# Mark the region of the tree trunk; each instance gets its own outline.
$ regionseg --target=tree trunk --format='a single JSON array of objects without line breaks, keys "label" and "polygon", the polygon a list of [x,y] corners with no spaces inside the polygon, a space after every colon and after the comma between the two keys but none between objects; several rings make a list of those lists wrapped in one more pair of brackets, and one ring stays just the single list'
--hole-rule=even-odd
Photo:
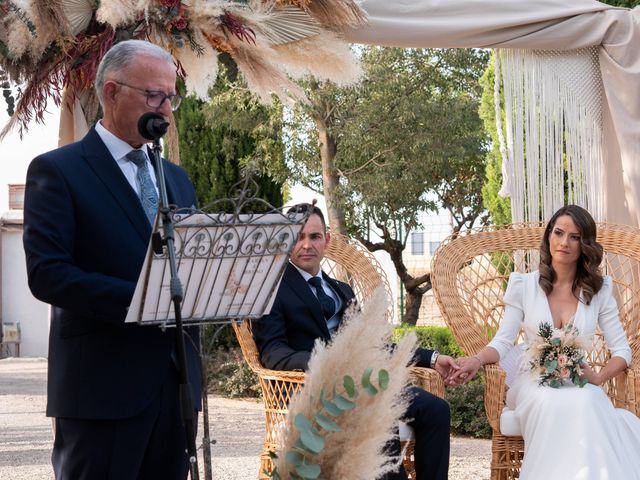
[{"label": "tree trunk", "polygon": [[339,185],[339,177],[334,166],[334,161],[337,151],[337,145],[335,140],[330,134],[324,119],[316,115],[315,120],[318,135],[319,147],[322,165],[323,183],[323,190],[327,208],[328,219],[327,219],[331,232],[347,235],[347,231],[344,211],[340,208],[334,200],[334,194]]},{"label": "tree trunk", "polygon": [[426,292],[431,289],[431,282],[430,273],[425,274],[417,277],[410,275],[403,259],[404,246],[402,242],[393,238],[388,229],[383,225],[376,225],[382,232],[383,243],[373,243],[364,238],[358,238],[367,248],[371,252],[382,250],[386,251],[389,255],[393,263],[398,276],[406,293],[405,299],[403,324],[416,325],[419,318],[419,312],[423,297]]},{"label": "tree trunk", "polygon": [[416,325],[419,318],[419,313],[423,298],[424,292],[420,289],[414,289],[410,290],[406,289],[405,304],[404,323],[414,326]]}]

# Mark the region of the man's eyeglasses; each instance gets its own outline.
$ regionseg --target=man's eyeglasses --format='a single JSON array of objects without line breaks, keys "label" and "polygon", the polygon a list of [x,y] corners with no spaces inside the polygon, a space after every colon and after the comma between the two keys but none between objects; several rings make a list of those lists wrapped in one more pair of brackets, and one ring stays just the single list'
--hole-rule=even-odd
[{"label": "man's eyeglasses", "polygon": [[126,83],[113,80],[116,84],[136,90],[142,93],[146,96],[146,105],[152,108],[159,108],[168,98],[172,111],[176,111],[181,104],[182,98],[179,94],[170,94],[168,95],[161,91],[144,89],[127,84]]}]

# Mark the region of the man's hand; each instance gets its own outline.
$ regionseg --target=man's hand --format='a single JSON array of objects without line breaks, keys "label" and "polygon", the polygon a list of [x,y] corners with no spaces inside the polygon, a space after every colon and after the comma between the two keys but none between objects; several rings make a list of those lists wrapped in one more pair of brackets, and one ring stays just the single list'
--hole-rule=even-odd
[{"label": "man's hand", "polygon": [[441,376],[445,380],[456,372],[460,368],[455,359],[450,356],[440,354],[437,358],[435,363],[434,368]]},{"label": "man's hand", "polygon": [[476,356],[469,357],[462,357],[457,359],[459,364],[458,369],[445,378],[445,383],[449,385],[458,385],[467,383],[473,378],[482,366],[481,360]]}]

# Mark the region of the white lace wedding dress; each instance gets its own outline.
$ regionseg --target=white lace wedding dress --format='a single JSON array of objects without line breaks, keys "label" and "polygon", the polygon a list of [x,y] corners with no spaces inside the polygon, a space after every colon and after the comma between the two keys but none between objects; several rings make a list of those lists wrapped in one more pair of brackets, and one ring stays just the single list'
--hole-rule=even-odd
[{"label": "white lace wedding dress", "polygon": [[[572,385],[555,388],[538,385],[537,379],[531,375],[523,364],[522,370],[508,390],[507,403],[518,415],[525,444],[525,454],[519,480],[640,480],[640,420],[627,410],[615,408],[601,388],[588,383],[583,389]],[[524,274],[512,273],[504,296],[505,314],[498,331],[490,344],[504,358],[512,347],[520,328],[524,328],[526,345],[538,334],[539,323],[546,322],[553,323],[546,295],[538,284],[538,272]],[[579,301],[573,323],[582,335],[592,339],[597,324],[602,331],[612,355],[621,357],[629,363],[631,359],[631,350],[619,319],[617,306],[613,296],[611,279],[606,276],[603,287],[588,306]]]}]

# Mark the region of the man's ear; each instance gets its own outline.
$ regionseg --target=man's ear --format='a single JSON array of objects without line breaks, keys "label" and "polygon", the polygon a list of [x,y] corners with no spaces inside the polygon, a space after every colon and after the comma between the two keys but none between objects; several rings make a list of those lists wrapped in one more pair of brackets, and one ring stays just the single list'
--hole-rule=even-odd
[{"label": "man's ear", "polygon": [[102,93],[104,102],[110,104],[114,102],[116,94],[118,90],[118,86],[115,82],[111,81],[106,81],[104,85],[103,84],[103,89]]},{"label": "man's ear", "polygon": [[327,245],[330,243],[331,237],[330,232],[326,232],[325,235],[325,241]]}]

